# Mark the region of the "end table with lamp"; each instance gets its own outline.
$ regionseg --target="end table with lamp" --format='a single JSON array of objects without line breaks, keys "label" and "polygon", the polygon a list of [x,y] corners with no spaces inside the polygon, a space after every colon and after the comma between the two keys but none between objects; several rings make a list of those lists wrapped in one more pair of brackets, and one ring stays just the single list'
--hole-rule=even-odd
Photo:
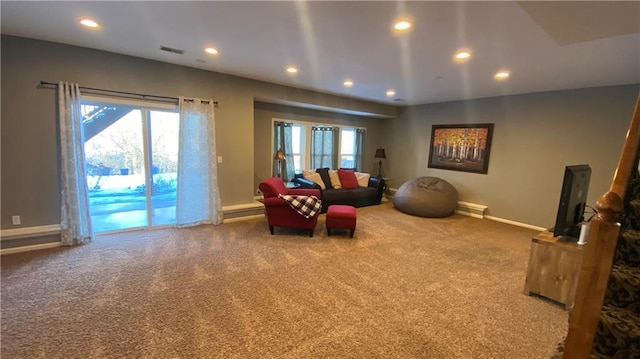
[{"label": "end table with lamp", "polygon": [[379,147],[376,151],[374,158],[379,159],[378,163],[379,167],[379,169],[377,177],[379,178],[383,178],[384,174],[382,168],[382,159],[386,159],[385,149],[381,147]]},{"label": "end table with lamp", "polygon": [[381,179],[385,181],[384,182],[383,192],[386,196],[390,196],[390,182],[393,181],[393,178],[389,177],[381,177]]},{"label": "end table with lamp", "polygon": [[[274,176],[277,177],[282,178],[283,166],[285,162],[285,157],[284,152],[280,149],[276,151],[276,153],[274,157]],[[285,170],[286,172],[286,168],[285,166]]]}]

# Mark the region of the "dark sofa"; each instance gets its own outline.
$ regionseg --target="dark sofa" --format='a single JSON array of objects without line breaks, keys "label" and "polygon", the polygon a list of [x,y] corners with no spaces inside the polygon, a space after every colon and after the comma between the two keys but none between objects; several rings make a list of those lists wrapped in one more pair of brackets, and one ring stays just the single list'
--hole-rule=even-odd
[{"label": "dark sofa", "polygon": [[363,187],[344,189],[345,188],[337,189],[331,188],[321,189],[320,185],[312,181],[305,179],[302,174],[296,174],[291,182],[298,184],[300,188],[319,189],[321,193],[322,207],[322,213],[326,213],[329,206],[334,204],[349,205],[356,207],[361,207],[380,204],[382,198],[384,186],[384,180],[380,178],[370,177],[367,187]]}]

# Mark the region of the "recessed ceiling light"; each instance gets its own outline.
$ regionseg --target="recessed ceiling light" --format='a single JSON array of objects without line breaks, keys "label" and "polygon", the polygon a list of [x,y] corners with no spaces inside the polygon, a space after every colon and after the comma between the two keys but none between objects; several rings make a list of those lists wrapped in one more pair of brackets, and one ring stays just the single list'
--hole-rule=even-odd
[{"label": "recessed ceiling light", "polygon": [[218,50],[212,47],[207,47],[209,48],[205,48],[205,52],[210,53],[208,54],[216,55],[218,54]]},{"label": "recessed ceiling light", "polygon": [[298,69],[295,67],[291,66],[287,68],[286,71],[291,74],[294,74],[298,72]]},{"label": "recessed ceiling light", "polygon": [[387,90],[386,95],[387,97],[391,97],[395,96],[396,92],[392,89],[388,89],[390,90]]},{"label": "recessed ceiling light", "polygon": [[463,62],[469,60],[471,57],[471,52],[468,50],[459,50],[454,56],[455,61],[459,62]]},{"label": "recessed ceiling light", "polygon": [[343,83],[344,86],[347,87],[352,87],[353,85],[353,81],[351,80],[345,80]]},{"label": "recessed ceiling light", "polygon": [[498,80],[505,80],[510,77],[510,72],[506,71],[498,71],[494,76],[495,79]]},{"label": "recessed ceiling light", "polygon": [[406,30],[410,28],[412,24],[409,21],[403,20],[396,23],[395,22],[394,28],[397,30],[402,31]]},{"label": "recessed ceiling light", "polygon": [[83,19],[79,22],[83,25],[87,27],[93,28],[97,28],[99,26],[98,23],[92,20],[88,19]]}]

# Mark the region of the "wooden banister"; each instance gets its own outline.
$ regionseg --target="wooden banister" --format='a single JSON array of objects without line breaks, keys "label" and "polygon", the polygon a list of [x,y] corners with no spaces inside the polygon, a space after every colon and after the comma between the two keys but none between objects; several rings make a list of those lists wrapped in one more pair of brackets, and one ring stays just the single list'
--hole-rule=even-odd
[{"label": "wooden banister", "polygon": [[627,186],[633,170],[634,162],[640,140],[640,96],[639,94],[632,119],[618,164],[612,183],[610,187],[610,191],[618,194],[622,199],[624,197]]},{"label": "wooden banister", "polygon": [[623,198],[632,173],[640,139],[640,94],[639,94],[624,145],[610,189],[597,200],[596,207],[598,214],[591,222],[583,255],[583,262],[575,297],[574,306],[570,313],[569,328],[565,344],[563,359],[586,359],[590,357],[594,339],[612,266],[613,258],[621,226],[616,221],[623,208]]}]

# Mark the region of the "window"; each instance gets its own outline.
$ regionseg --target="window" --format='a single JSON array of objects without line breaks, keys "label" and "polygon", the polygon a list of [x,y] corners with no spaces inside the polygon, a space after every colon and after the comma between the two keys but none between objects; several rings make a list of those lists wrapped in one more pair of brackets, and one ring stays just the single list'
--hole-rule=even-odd
[{"label": "window", "polygon": [[300,124],[294,123],[292,127],[292,154],[294,161],[294,168],[296,173],[300,173],[305,166],[304,156],[305,148],[305,126]]},{"label": "window", "polygon": [[355,168],[355,129],[350,128],[346,128],[341,131],[340,161],[340,168]]},{"label": "window", "polygon": [[[305,169],[324,167],[337,168],[355,168],[362,171],[362,159],[365,128],[348,127],[344,126],[301,122],[284,122],[274,119],[275,129],[279,128],[277,124],[284,124],[291,129],[290,144],[290,151],[284,151],[288,161],[293,162],[293,172],[300,173]],[[280,135],[274,132],[274,144],[279,143],[274,148],[274,152],[283,147],[289,147],[286,139],[289,135]],[[291,166],[287,163],[286,167]],[[282,145],[283,138],[285,142]]]}]

